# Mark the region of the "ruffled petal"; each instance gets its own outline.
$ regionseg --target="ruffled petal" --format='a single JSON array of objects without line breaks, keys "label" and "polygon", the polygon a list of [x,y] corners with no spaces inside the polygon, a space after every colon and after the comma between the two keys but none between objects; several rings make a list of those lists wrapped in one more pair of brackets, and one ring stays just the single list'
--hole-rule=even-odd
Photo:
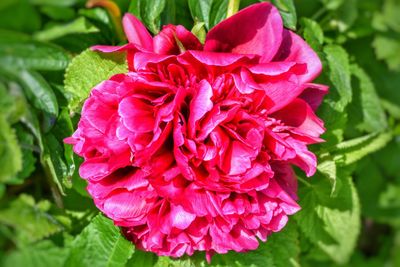
[{"label": "ruffled petal", "polygon": [[309,105],[303,99],[296,99],[284,108],[277,112],[271,115],[272,116],[280,120],[287,126],[293,127],[296,131],[312,137],[318,138],[321,134],[325,132],[325,128],[323,126],[323,121],[317,117]]},{"label": "ruffled petal", "polygon": [[190,129],[195,129],[196,127],[195,123],[200,119],[209,111],[213,108],[213,104],[211,100],[211,98],[213,95],[212,89],[210,84],[205,80],[204,80],[199,83],[198,89],[190,104],[190,106],[189,125]]}]

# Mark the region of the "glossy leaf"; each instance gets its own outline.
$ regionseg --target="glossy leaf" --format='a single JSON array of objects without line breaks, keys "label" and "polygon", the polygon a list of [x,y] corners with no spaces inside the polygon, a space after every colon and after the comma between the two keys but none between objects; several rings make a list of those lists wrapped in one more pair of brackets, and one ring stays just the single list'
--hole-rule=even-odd
[{"label": "glossy leaf", "polygon": [[45,70],[47,71],[62,70],[66,68],[69,62],[69,55],[61,48],[52,44],[49,44],[31,40],[30,38],[23,35],[11,33],[6,31],[0,30],[0,64],[8,67],[17,68],[25,68],[35,70]]},{"label": "glossy leaf", "polygon": [[159,32],[160,28],[160,18],[163,11],[166,5],[166,0],[132,0],[129,7],[129,12],[133,14],[144,22],[148,29],[155,34]]},{"label": "glossy leaf", "polygon": [[57,99],[51,87],[42,76],[38,73],[33,71],[26,70],[22,70],[18,72],[18,77],[28,97],[33,104],[36,108],[55,117],[59,116],[58,115],[58,104]]},{"label": "glossy leaf", "polygon": [[226,18],[227,12],[228,0],[210,0],[212,1],[204,0],[199,1],[195,0],[188,0],[190,11],[194,20],[198,22],[204,22],[207,29],[210,29],[217,24],[222,20]]}]

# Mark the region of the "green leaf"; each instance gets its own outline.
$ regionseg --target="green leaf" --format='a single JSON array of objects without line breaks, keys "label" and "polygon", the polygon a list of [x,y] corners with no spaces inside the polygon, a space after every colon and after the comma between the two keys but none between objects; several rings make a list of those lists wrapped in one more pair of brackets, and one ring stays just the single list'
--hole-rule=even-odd
[{"label": "green leaf", "polygon": [[398,120],[400,120],[400,106],[395,104],[390,101],[383,99],[382,98],[381,103],[382,107],[387,111],[389,115]]},{"label": "green leaf", "polygon": [[359,80],[360,96],[362,110],[363,116],[363,121],[359,127],[363,130],[370,132],[377,132],[385,130],[388,127],[385,114],[381,104],[377,93],[373,83],[368,75],[360,66],[356,65],[352,65],[351,68],[352,74]]},{"label": "green leaf", "polygon": [[289,222],[282,231],[278,233],[274,233],[269,236],[267,242],[261,242],[259,248],[256,250],[243,253],[230,252],[226,254],[216,255],[212,257],[212,266],[225,267],[263,267],[267,266],[282,267],[299,267],[298,258],[300,251],[298,240],[299,237],[297,228],[295,223]]},{"label": "green leaf", "polygon": [[320,117],[324,122],[324,126],[329,130],[324,133],[322,137],[326,142],[321,144],[322,147],[326,147],[328,149],[333,145],[343,141],[344,137],[344,129],[346,129],[347,122],[348,120],[348,116],[347,112],[341,112],[337,110],[337,95],[337,91],[336,93],[332,87],[329,94],[325,98],[323,103],[318,110]]},{"label": "green leaf", "polygon": [[[351,178],[341,170],[337,178],[340,186],[337,190],[336,196],[330,196],[331,186],[327,179],[320,179],[317,175],[304,185],[301,186],[298,194],[300,199],[299,204],[303,209],[295,215],[296,221],[298,222],[299,228],[306,238],[316,247],[322,251],[334,261],[339,264],[343,264],[348,261],[355,247],[360,228],[360,208],[357,194]],[[313,248],[311,253],[316,253]]]},{"label": "green leaf", "polygon": [[303,35],[308,44],[316,51],[320,51],[323,43],[324,41],[324,34],[321,28],[317,22],[313,20],[306,18],[302,18],[300,22],[304,29]]},{"label": "green leaf", "polygon": [[380,96],[394,103],[400,103],[400,90],[397,89],[400,88],[400,76],[398,72],[390,71],[384,61],[377,60],[372,46],[367,44],[371,44],[374,40],[371,38],[363,38],[361,39],[352,41],[348,47],[351,54],[355,57],[357,62],[369,75],[376,86],[378,92]]},{"label": "green leaf", "polygon": [[[323,50],[325,54],[329,69],[329,77],[334,87],[336,95],[334,95],[335,106],[338,111],[343,112],[346,106],[351,102],[352,98],[351,75],[350,68],[349,57],[347,53],[341,46],[335,45],[326,45]],[[333,90],[332,89],[330,93],[331,95]]]},{"label": "green leaf", "polygon": [[106,10],[99,7],[95,8],[87,9],[80,9],[78,13],[78,14],[87,18],[91,21],[95,21],[99,23],[101,23],[108,26],[112,26],[109,24],[112,24],[111,20]]},{"label": "green leaf", "polygon": [[188,0],[189,6],[190,11],[194,21],[203,22],[209,30],[209,21],[211,5],[213,1],[206,1]]},{"label": "green leaf", "polygon": [[146,252],[139,250],[135,250],[132,257],[129,259],[126,265],[126,267],[134,267],[138,266],[143,267],[154,267],[156,262],[158,261],[156,260],[161,258],[162,257],[157,257],[157,255],[151,252]]},{"label": "green leaf", "polygon": [[41,27],[41,20],[40,16],[37,11],[29,2],[29,0],[14,0],[12,1],[8,1],[8,4],[4,5],[5,6],[0,5],[0,24],[2,29],[6,29],[31,33],[37,30]]},{"label": "green leaf", "polygon": [[[383,2],[383,7],[382,4],[377,7],[381,8],[382,6],[382,12],[376,13],[375,12],[374,19],[373,23],[374,22],[375,22],[376,17],[379,17],[380,23],[382,23],[381,27],[375,27],[378,30],[386,31],[389,28],[399,33],[400,33],[400,18],[398,14],[399,14],[400,8],[400,3],[396,0],[386,0],[384,1]],[[376,26],[375,23],[372,25]]]},{"label": "green leaf", "polygon": [[190,14],[190,12],[187,0],[168,0],[164,10],[161,16],[161,25],[173,24],[176,25],[182,25],[187,29],[189,29],[193,27],[193,22],[192,18],[187,14]]},{"label": "green leaf", "polygon": [[163,11],[166,5],[166,0],[133,0],[130,4],[128,11],[136,16],[143,21],[146,26],[155,34],[159,32],[160,28],[160,18]]},{"label": "green leaf", "polygon": [[90,90],[99,83],[109,78],[115,74],[128,72],[124,53],[102,54],[90,50],[86,50],[74,58],[68,68],[65,74],[64,88],[66,97],[69,99],[69,106],[72,111],[80,111],[80,108],[83,102],[89,95]]},{"label": "green leaf", "polygon": [[203,255],[203,259],[198,260],[195,256],[190,257],[184,256],[180,258],[172,258],[165,256],[160,256],[155,260],[157,260],[155,264],[148,266],[157,267],[206,267],[205,262],[204,257]]},{"label": "green leaf", "polygon": [[42,31],[35,33],[34,38],[41,41],[48,41],[56,39],[65,36],[69,34],[83,34],[99,32],[99,29],[92,24],[84,17],[80,17],[67,24],[56,24]]},{"label": "green leaf", "polygon": [[189,8],[194,21],[199,22],[204,22],[207,29],[211,29],[214,26],[221,21],[226,18],[227,13],[228,1],[226,0],[199,0],[201,1],[195,0],[188,0]]},{"label": "green leaf", "polygon": [[26,111],[21,118],[21,122],[26,126],[35,138],[39,148],[39,152],[43,151],[43,139],[39,123],[37,116],[33,111],[32,113],[32,109],[28,104],[24,104],[28,107],[26,107]]},{"label": "green leaf", "polygon": [[324,5],[327,9],[332,10],[338,9],[345,1],[346,0],[320,0]]},{"label": "green leaf", "polygon": [[74,154],[71,145],[63,144],[63,139],[73,134],[73,126],[67,110],[63,109],[54,127],[50,133],[46,134],[43,140],[44,147],[41,158],[42,163],[47,174],[57,186],[60,192],[64,193],[64,187],[71,188],[72,177],[75,171]]},{"label": "green leaf", "polygon": [[299,235],[298,230],[296,225],[293,220],[287,224],[283,230],[278,233],[275,233],[268,237],[268,241],[263,245],[265,250],[267,250],[269,257],[273,259],[274,266],[279,267],[295,267],[299,266],[298,259],[300,253],[299,240]]},{"label": "green leaf", "polygon": [[17,175],[14,183],[21,183],[32,174],[35,169],[36,158],[33,152],[39,152],[37,147],[34,144],[34,139],[33,135],[27,132],[21,125],[17,125],[16,132],[20,146],[22,154],[22,167],[20,171]]},{"label": "green leaf", "polygon": [[374,40],[372,44],[375,50],[376,56],[379,60],[384,60],[390,69],[394,71],[400,71],[400,54],[397,52],[400,51],[400,38],[395,39],[391,37],[389,37],[382,35],[377,35]]},{"label": "green leaf", "polygon": [[11,32],[0,30],[0,65],[12,68],[53,71],[56,70],[62,70],[66,68],[69,62],[69,57],[63,49],[54,45],[31,40],[30,38],[23,35],[17,34]]},{"label": "green leaf", "polygon": [[13,227],[16,232],[15,242],[19,245],[23,245],[35,242],[58,232],[65,230],[65,226],[58,221],[54,216],[49,213],[51,205],[47,200],[43,200],[37,203],[35,201],[31,196],[23,194],[9,204],[9,206],[0,210],[0,223]]},{"label": "green leaf", "polygon": [[[81,45],[82,49],[77,50],[79,53],[91,45],[91,43],[97,44],[102,43],[117,44],[119,41],[116,31],[115,25],[105,9],[98,7],[94,8],[88,9],[80,9],[78,12],[79,15],[84,17],[92,24],[98,29],[99,33],[95,33],[82,35],[77,34],[63,38],[67,42],[68,48],[73,47],[68,43],[73,41],[75,37],[76,38],[82,39],[84,36],[86,40],[85,43],[90,44],[85,46]],[[74,50],[81,46],[76,46]]]},{"label": "green leaf", "polygon": [[400,178],[398,175],[400,172],[400,164],[398,164],[398,153],[400,150],[400,138],[396,137],[393,140],[381,150],[376,153],[373,154],[373,159],[375,163],[379,164],[379,166],[383,171],[385,176],[388,177],[392,177],[397,179],[395,179],[400,185]]},{"label": "green leaf", "polygon": [[29,0],[31,4],[38,5],[44,5],[55,6],[64,7],[76,5],[78,3],[82,2],[82,0],[64,0],[60,1],[48,0]]},{"label": "green leaf", "polygon": [[[315,244],[319,242],[330,243],[334,244],[335,240],[334,239],[325,228],[325,224],[318,211],[327,207],[326,203],[330,203],[331,199],[338,196],[332,196],[331,191],[331,183],[326,179],[318,179],[318,181],[302,182],[308,186],[301,184],[300,189],[298,194],[300,199],[299,204],[302,208],[294,217],[296,220],[301,231],[308,240]],[[311,179],[317,179],[318,176],[315,176]]]},{"label": "green leaf", "polygon": [[141,16],[141,9],[143,8],[142,5],[142,1],[140,0],[132,0],[130,3],[128,11],[129,12],[136,16],[139,19],[143,21],[143,18]]},{"label": "green leaf", "polygon": [[77,266],[84,267],[88,266],[105,267],[105,266],[110,267],[125,266],[126,262],[131,256],[134,250],[132,243],[125,239],[121,234],[118,228],[114,226],[112,221],[99,214],[92,221],[72,243],[70,253],[64,267],[73,267]]},{"label": "green leaf", "polygon": [[358,16],[357,1],[359,0],[346,0],[340,7],[337,11],[335,15],[336,19],[335,18],[334,23],[337,27],[340,32],[344,32],[348,30],[355,22]]},{"label": "green leaf", "polygon": [[223,20],[226,19],[228,6],[228,0],[213,0],[211,7],[209,21],[209,29],[213,28],[216,25]]},{"label": "green leaf", "polygon": [[278,233],[274,233],[268,237],[268,241],[264,243],[260,241],[260,245],[257,250],[251,251],[244,253],[230,252],[226,254],[214,255],[211,262],[211,266],[226,267],[248,267],[260,267],[269,266],[282,267],[291,266],[295,267],[299,266],[297,259],[300,252],[300,248],[298,244],[298,233],[296,225],[292,222],[289,222],[282,231]]},{"label": "green leaf", "polygon": [[74,19],[75,13],[74,9],[73,9],[69,7],[55,6],[45,5],[47,6],[42,6],[40,9],[41,13],[45,14],[45,15],[54,20],[61,20],[66,21]]},{"label": "green leaf", "polygon": [[400,185],[399,185],[392,183],[388,184],[386,190],[380,195],[379,204],[380,202],[380,207],[388,209],[389,208],[395,209],[399,211],[400,209],[400,198],[398,197],[400,194]]},{"label": "green leaf", "polygon": [[44,150],[41,156],[41,162],[44,168],[45,173],[57,187],[60,192],[64,195],[64,188],[63,184],[67,184],[67,181],[71,179],[70,174],[69,167],[66,163],[64,157],[64,151],[62,146],[55,136],[51,132],[45,136],[44,141]]},{"label": "green leaf", "polygon": [[6,183],[13,180],[14,176],[22,169],[22,154],[14,131],[8,123],[4,116],[5,115],[0,115],[0,168],[0,182]]},{"label": "green leaf", "polygon": [[337,166],[334,160],[328,159],[330,160],[325,160],[321,162],[318,163],[317,170],[327,178],[328,178],[332,186],[331,192],[331,196],[335,196],[336,192],[336,188],[337,170]]},{"label": "green leaf", "polygon": [[27,246],[19,250],[12,251],[11,253],[7,254],[3,262],[0,262],[2,267],[13,267],[17,266],[32,267],[41,267],[45,266],[58,267],[62,267],[66,257],[68,254],[68,249],[66,248],[57,247],[55,244],[48,240],[45,240],[40,242],[33,245]]},{"label": "green leaf", "polygon": [[0,184],[0,197],[1,199],[4,195],[6,191],[6,186],[4,184]]},{"label": "green leaf", "polygon": [[72,182],[72,188],[82,196],[89,198],[91,198],[86,189],[88,184],[86,180],[82,179],[79,174],[79,167],[80,165],[83,161],[83,159],[75,154],[74,155],[75,171],[72,177],[71,184]]},{"label": "green leaf", "polygon": [[[393,169],[397,175],[399,168],[398,159],[396,162],[396,157],[400,146],[393,142],[383,150],[376,153],[372,156],[366,158],[357,165],[356,172],[356,183],[360,198],[363,215],[369,219],[369,220],[379,222],[380,224],[387,223],[393,223],[398,225],[400,221],[400,204],[398,196],[400,185],[400,181],[393,181],[392,179],[388,179],[388,173],[384,168],[385,165],[377,164],[379,159],[393,161],[388,164],[394,163],[397,168]],[[395,148],[385,156],[385,150],[391,150],[391,145]],[[390,156],[394,156],[394,158],[389,158]]]},{"label": "green leaf", "polygon": [[[331,257],[336,263],[342,264],[348,261],[356,245],[361,226],[360,225],[360,209],[358,196],[350,177],[347,177],[348,180],[342,185],[343,191],[347,191],[348,195],[344,196],[343,193],[343,199],[338,201],[346,201],[347,209],[343,210],[324,208],[319,210],[319,214],[325,223],[326,229],[333,238],[338,243],[334,244],[319,242],[319,247]],[[349,198],[351,199],[344,199]]]},{"label": "green leaf", "polygon": [[372,158],[373,157],[367,157],[358,164],[355,172],[356,176],[356,183],[357,189],[359,193],[362,211],[363,215],[372,218],[381,218],[382,212],[379,207],[379,196],[386,186],[386,182],[379,168]]},{"label": "green leaf", "polygon": [[285,27],[288,28],[292,30],[296,30],[297,18],[296,10],[295,8],[294,1],[292,0],[272,0],[272,2],[278,9],[282,17],[283,21]]},{"label": "green leaf", "polygon": [[349,165],[361,159],[367,155],[376,151],[384,147],[393,137],[392,132],[387,132],[383,133],[374,133],[364,136],[345,141],[335,146],[332,150],[334,154],[334,160],[340,164]]},{"label": "green leaf", "polygon": [[[10,94],[8,88],[0,82],[0,113],[8,120],[12,123],[18,121],[20,116],[21,111],[20,110],[24,111],[24,108],[18,108],[17,102],[21,102],[17,100],[19,92],[14,92],[14,96]],[[13,91],[18,91],[14,89]]]},{"label": "green leaf", "polygon": [[[36,108],[37,109],[43,112],[42,128],[47,132],[52,127],[54,119],[58,114],[58,106],[57,99],[52,89],[43,77],[38,73],[33,71],[22,69],[21,70],[10,68],[5,68],[1,66],[0,69],[0,74],[11,80],[19,83],[22,87],[25,95]],[[17,101],[16,101],[20,106],[20,116],[28,112],[32,113],[32,110],[27,111],[28,105],[25,100],[25,97],[20,95],[20,91],[18,87],[13,89],[16,93],[14,97]]]},{"label": "green leaf", "polygon": [[63,181],[64,185],[71,188],[71,181],[76,169],[75,166],[74,152],[72,146],[63,142],[64,139],[72,135],[74,131],[74,129],[69,113],[68,109],[63,109],[61,113],[55,126],[54,131],[59,141],[63,143],[64,156],[67,167],[67,171],[65,177]]},{"label": "green leaf", "polygon": [[176,20],[176,13],[177,5],[182,3],[186,3],[186,1],[174,0],[170,0],[168,4],[166,5],[161,15],[161,19],[160,23],[161,25],[165,25],[172,24],[177,25]]},{"label": "green leaf", "polygon": [[55,117],[59,116],[58,115],[58,104],[57,99],[51,87],[42,76],[38,73],[33,71],[25,70],[19,70],[18,73],[18,78],[21,83],[28,98],[36,108],[45,112]]}]

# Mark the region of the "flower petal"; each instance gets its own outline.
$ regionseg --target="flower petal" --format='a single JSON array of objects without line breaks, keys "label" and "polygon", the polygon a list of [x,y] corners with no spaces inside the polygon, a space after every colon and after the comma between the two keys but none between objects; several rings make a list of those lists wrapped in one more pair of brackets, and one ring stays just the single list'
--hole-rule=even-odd
[{"label": "flower petal", "polygon": [[302,63],[307,64],[307,73],[300,76],[299,83],[308,83],[315,79],[320,73],[322,69],[322,64],[317,54],[313,50],[301,37],[294,33],[288,30],[284,29],[283,34],[283,39],[279,50],[273,60],[274,61],[284,61]]},{"label": "flower petal", "polygon": [[281,17],[277,9],[269,3],[259,3],[251,6],[240,11],[236,14],[218,24],[208,32],[206,39],[204,51],[226,52],[230,52],[238,54],[255,54],[261,57],[260,62],[269,62],[274,56],[278,50],[282,40],[282,34],[283,26]]},{"label": "flower petal", "polygon": [[139,46],[143,48],[148,51],[153,51],[153,41],[152,37],[146,28],[141,21],[131,14],[127,13],[128,14],[125,14],[122,21],[125,33],[129,42]]},{"label": "flower petal", "polygon": [[135,49],[136,51],[136,47],[132,44],[128,44],[130,43],[120,46],[116,46],[100,45],[93,46],[92,45],[91,50],[95,51],[99,51],[105,53],[121,52],[125,51],[129,49]]},{"label": "flower petal", "polygon": [[306,134],[313,137],[319,137],[325,131],[322,120],[317,117],[309,105],[303,100],[298,98],[284,108],[277,112],[270,115],[280,120],[287,126],[294,127],[298,131]]},{"label": "flower petal", "polygon": [[202,45],[195,35],[194,35],[184,27],[180,25],[174,26],[176,25],[167,25],[163,27],[160,33],[155,36],[153,40],[154,48],[154,52],[158,54],[169,55],[177,55],[181,53],[180,48],[176,41],[179,41],[183,45],[184,50],[202,50]]},{"label": "flower petal", "polygon": [[104,201],[104,205],[102,210],[109,216],[115,220],[117,224],[127,226],[124,222],[126,220],[131,222],[131,225],[139,224],[143,223],[144,218],[146,217],[152,205],[152,203],[146,200],[146,195],[151,195],[148,192],[144,193],[138,190],[139,191],[128,192],[130,191],[121,190],[113,194]]},{"label": "flower petal", "polygon": [[182,230],[187,228],[193,222],[196,217],[196,215],[188,212],[183,209],[180,205],[174,206],[176,205],[171,205],[171,210],[170,217],[172,222],[172,226]]},{"label": "flower petal", "polygon": [[303,91],[299,97],[307,102],[315,112],[322,102],[324,96],[328,93],[329,87],[325,85],[317,84],[309,83],[311,84],[307,84],[307,88]]},{"label": "flower petal", "polygon": [[198,89],[195,95],[190,103],[189,128],[189,129],[194,130],[196,125],[195,125],[197,121],[203,117],[207,112],[211,110],[213,106],[213,101],[212,103],[211,98],[213,94],[211,86],[206,80],[202,80],[198,85]]}]

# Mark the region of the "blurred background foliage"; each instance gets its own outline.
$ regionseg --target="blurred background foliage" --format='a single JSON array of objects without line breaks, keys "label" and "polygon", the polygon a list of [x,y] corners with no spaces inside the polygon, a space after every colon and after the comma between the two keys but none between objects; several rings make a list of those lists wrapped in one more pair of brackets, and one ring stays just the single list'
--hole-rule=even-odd
[{"label": "blurred background foliage", "polygon": [[[207,31],[227,16],[228,0],[118,0],[112,1],[56,0],[0,0],[0,266],[207,266],[202,253],[176,260],[135,250],[133,245],[124,239],[112,222],[99,214],[85,190],[85,181],[79,178],[77,170],[81,161],[62,140],[72,134],[78,120],[82,103],[93,86],[113,74],[126,71],[124,55],[100,55],[87,49],[94,44],[117,44],[124,42],[119,21],[122,13],[131,12],[141,19],[152,33],[156,34],[162,25],[170,23],[184,25],[202,39]],[[302,35],[321,57],[325,69],[318,82],[330,85],[330,91],[319,111],[326,124],[325,143],[311,147],[319,159],[318,173],[313,177],[308,179],[299,171],[299,197],[302,211],[292,217],[287,226],[281,233],[274,234],[254,252],[213,256],[212,266],[342,266],[363,267],[400,266],[400,0],[271,0],[281,12],[286,27]],[[241,0],[240,9],[258,1]]]}]

